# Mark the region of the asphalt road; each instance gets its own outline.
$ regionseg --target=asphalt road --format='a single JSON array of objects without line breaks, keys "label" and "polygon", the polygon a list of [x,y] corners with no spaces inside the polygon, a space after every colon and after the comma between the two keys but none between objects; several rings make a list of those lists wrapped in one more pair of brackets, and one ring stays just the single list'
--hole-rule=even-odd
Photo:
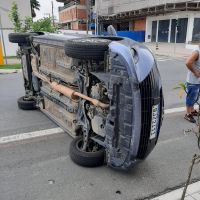
[{"label": "asphalt road", "polygon": [[0,74],[0,137],[5,136],[21,133],[34,131],[37,130],[41,130],[55,127],[56,125],[52,122],[44,115],[39,111],[25,111],[18,109],[17,104],[17,99],[22,96],[24,95],[22,73],[17,73],[19,74],[12,74],[4,75]]},{"label": "asphalt road", "polygon": [[[48,118],[39,111],[23,111],[17,108],[17,99],[24,95],[23,83],[22,78],[22,73],[17,73],[19,74],[0,75],[0,133],[0,137],[20,133],[29,132],[37,130],[41,130],[55,127],[55,124],[51,122]],[[184,106],[185,98],[179,98],[178,94],[178,90],[172,89],[177,86],[179,82],[184,82],[185,80],[187,70],[185,66],[184,61],[180,60],[172,60],[165,57],[158,57],[158,66],[161,74],[163,85],[165,101],[165,109]]]},{"label": "asphalt road", "polygon": [[[118,199],[122,200],[149,199],[155,195],[177,187],[184,184],[192,155],[197,152],[196,141],[195,135],[190,134],[185,136],[184,131],[195,127],[183,120],[183,113],[175,113],[173,114],[167,114],[164,121],[158,145],[149,157],[129,172],[116,171],[105,166],[91,169],[81,167],[74,164],[69,157],[68,150],[71,139],[66,133],[63,133],[52,136],[4,145],[0,145],[0,199],[5,200],[64,200],[68,199],[75,200],[111,200]],[[16,99],[23,95],[23,90],[21,78],[21,74],[13,74],[11,75],[0,75],[0,137],[14,134],[55,127],[56,125],[45,116],[38,111],[33,111],[27,112],[19,110],[16,105]],[[177,92],[172,89],[179,81],[184,81],[186,72],[184,64],[184,61],[172,60],[163,60],[159,62],[159,67],[162,77],[164,88],[166,108],[171,108],[184,106],[184,99],[179,99]],[[193,173],[193,179],[200,179],[199,169],[197,166]]]},{"label": "asphalt road", "polygon": [[158,64],[161,75],[163,85],[165,101],[165,107],[166,109],[170,108],[181,107],[179,106],[184,106],[185,102],[185,98],[180,98],[178,94],[179,92],[179,90],[174,90],[175,87],[181,82],[185,82],[186,78],[187,70],[185,65],[185,61],[183,60],[168,59],[167,57],[159,57],[158,60]]}]

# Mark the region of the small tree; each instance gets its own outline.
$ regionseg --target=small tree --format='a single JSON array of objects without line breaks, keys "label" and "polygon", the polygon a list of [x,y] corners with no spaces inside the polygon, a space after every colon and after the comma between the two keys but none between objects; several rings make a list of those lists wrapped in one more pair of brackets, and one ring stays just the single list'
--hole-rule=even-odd
[{"label": "small tree", "polygon": [[56,32],[57,28],[56,26],[55,28],[52,24],[52,22],[51,18],[44,18],[37,21],[32,23],[32,28],[31,26],[32,31],[37,32],[41,31],[42,32],[49,32],[51,33]]},{"label": "small tree", "polygon": [[10,10],[9,17],[12,22],[14,26],[14,32],[20,32],[22,28],[22,25],[20,17],[18,10],[18,7],[15,1],[14,3],[13,1],[12,5],[11,12]]},{"label": "small tree", "polygon": [[58,28],[52,25],[52,21],[51,18],[44,18],[39,20],[35,22],[34,23],[32,17],[25,17],[25,19],[21,20],[18,10],[18,6],[17,5],[14,1],[10,12],[9,15],[10,18],[13,23],[14,28],[14,32],[31,32],[29,31],[36,32],[40,32],[38,31],[47,32],[52,32],[50,33],[56,32]]},{"label": "small tree", "polygon": [[23,25],[22,32],[27,32],[31,30],[32,25],[33,21],[31,17],[25,17],[25,19]]}]

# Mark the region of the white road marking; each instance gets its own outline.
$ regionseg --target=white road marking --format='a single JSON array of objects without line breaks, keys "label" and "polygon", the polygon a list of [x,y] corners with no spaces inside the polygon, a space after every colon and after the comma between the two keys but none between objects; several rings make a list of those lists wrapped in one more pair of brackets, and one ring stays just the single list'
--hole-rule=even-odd
[{"label": "white road marking", "polygon": [[48,129],[44,130],[31,132],[19,134],[9,136],[1,137],[0,138],[0,145],[2,144],[6,144],[19,141],[30,139],[46,136],[48,136],[61,133],[64,132],[61,128],[51,128],[53,129]]},{"label": "white road marking", "polygon": [[184,107],[180,107],[178,108],[166,109],[165,112],[165,114],[168,114],[182,112],[186,110],[186,108]]},{"label": "white road marking", "polygon": [[[53,135],[55,134],[59,134],[65,132],[60,128],[59,127],[57,128],[48,129],[44,130],[31,132],[18,134],[9,136],[1,137],[0,138],[0,145],[3,144],[5,144],[20,141],[36,138],[40,137]],[[167,109],[165,111],[165,114],[169,114],[182,112],[185,111],[185,107],[181,107],[177,108]]]},{"label": "white road marking", "polygon": [[171,60],[172,59],[157,59],[158,62],[163,62]]},{"label": "white road marking", "polygon": [[[180,107],[178,108],[166,109],[165,112],[165,114],[169,114],[182,112],[186,111],[186,108],[184,107]],[[197,106],[196,104],[195,109],[198,109],[198,105]]]},{"label": "white road marking", "polygon": [[160,62],[169,61],[169,60],[173,60],[173,58],[165,56],[156,56],[156,60]]}]

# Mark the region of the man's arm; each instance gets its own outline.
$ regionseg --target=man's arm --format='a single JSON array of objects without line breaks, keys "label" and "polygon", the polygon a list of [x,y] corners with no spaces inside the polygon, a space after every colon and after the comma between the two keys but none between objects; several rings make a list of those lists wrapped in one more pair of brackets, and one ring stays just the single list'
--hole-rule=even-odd
[{"label": "man's arm", "polygon": [[186,64],[187,68],[198,78],[200,77],[200,71],[195,69],[194,64],[194,62],[199,58],[199,54],[196,50],[195,52],[193,52],[191,56],[187,59]]}]

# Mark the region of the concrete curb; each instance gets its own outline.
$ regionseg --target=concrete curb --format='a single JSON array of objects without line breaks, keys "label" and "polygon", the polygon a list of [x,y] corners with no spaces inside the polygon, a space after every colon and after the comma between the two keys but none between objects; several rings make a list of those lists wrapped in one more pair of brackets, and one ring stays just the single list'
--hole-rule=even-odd
[{"label": "concrete curb", "polygon": [[0,74],[9,74],[22,72],[22,70],[20,69],[0,69]]},{"label": "concrete curb", "polygon": [[155,52],[152,52],[157,56],[165,56],[170,58],[177,59],[186,60],[184,59],[188,58],[189,55],[177,55],[173,56],[166,54],[159,53]]}]

